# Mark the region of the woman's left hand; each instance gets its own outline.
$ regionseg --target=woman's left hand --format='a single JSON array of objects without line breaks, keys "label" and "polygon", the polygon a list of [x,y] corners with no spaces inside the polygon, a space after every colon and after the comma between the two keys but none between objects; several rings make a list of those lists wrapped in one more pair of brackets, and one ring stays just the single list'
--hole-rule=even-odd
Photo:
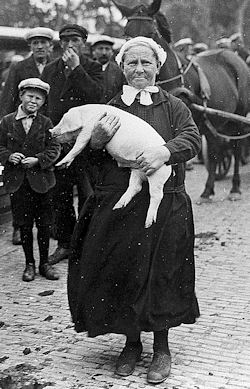
[{"label": "woman's left hand", "polygon": [[160,168],[163,164],[169,160],[170,156],[170,152],[167,147],[162,145],[162,146],[151,147],[144,150],[144,152],[137,157],[136,160],[138,166],[146,175],[150,175]]}]

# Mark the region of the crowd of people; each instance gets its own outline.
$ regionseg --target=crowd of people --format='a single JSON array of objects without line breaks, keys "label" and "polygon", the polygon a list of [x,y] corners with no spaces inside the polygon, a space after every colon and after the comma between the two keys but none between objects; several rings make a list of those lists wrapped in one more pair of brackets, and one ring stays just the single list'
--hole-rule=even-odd
[{"label": "crowd of people", "polygon": [[191,57],[209,49],[210,48],[227,49],[231,50],[241,57],[250,67],[250,50],[245,46],[243,36],[240,32],[237,32],[228,37],[223,37],[215,41],[213,47],[209,47],[208,43],[200,42],[195,43],[192,38],[188,37],[183,38],[175,42],[173,46],[175,50],[182,53],[185,57],[190,59]]},{"label": "crowd of people", "polygon": [[[194,231],[191,201],[185,189],[185,163],[200,152],[201,137],[189,109],[182,101],[155,85],[157,76],[166,59],[166,52],[150,38],[140,37],[131,39],[122,46],[114,62],[112,48],[112,39],[106,36],[92,44],[92,59],[83,54],[88,34],[84,27],[74,24],[67,24],[58,31],[63,55],[54,60],[50,60],[54,33],[49,29],[40,27],[30,30],[26,37],[33,55],[11,66],[4,87],[1,108],[0,141],[0,160],[4,167],[4,185],[11,197],[14,233],[13,242],[22,244],[25,257],[25,267],[22,277],[23,281],[30,282],[36,278],[36,265],[33,253],[33,224],[37,226],[37,238],[40,256],[39,267],[40,275],[50,280],[57,280],[59,275],[54,265],[65,258],[69,258],[68,279],[68,296],[71,315],[77,332],[86,331],[90,337],[111,333],[123,334],[126,338],[125,345],[117,360],[115,373],[123,377],[132,374],[142,353],[141,331],[153,332],[153,356],[147,375],[147,382],[154,384],[162,382],[169,376],[171,367],[171,355],[168,343],[169,329],[184,324],[193,324],[200,313],[195,293]],[[59,123],[65,113],[71,108],[92,103],[111,104],[148,122],[163,138],[162,145],[149,147],[121,166],[106,152],[105,146],[119,129],[119,119],[109,115],[97,118],[91,140],[87,146],[75,159],[69,168],[55,169],[55,164],[67,154],[72,145],[60,144],[49,130]],[[126,207],[114,210],[114,206],[129,184],[131,164],[148,177],[165,164],[172,166],[172,173],[164,187],[156,221],[150,228],[145,228],[145,219],[149,203],[148,185],[145,179],[140,191]],[[58,243],[56,250],[49,257],[49,242],[52,231]],[[77,185],[79,218],[75,218],[74,189]]]}]

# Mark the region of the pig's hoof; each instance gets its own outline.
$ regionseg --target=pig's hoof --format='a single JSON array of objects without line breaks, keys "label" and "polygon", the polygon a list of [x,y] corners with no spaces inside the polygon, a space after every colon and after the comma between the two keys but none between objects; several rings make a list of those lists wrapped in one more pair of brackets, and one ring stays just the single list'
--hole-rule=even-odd
[{"label": "pig's hoof", "polygon": [[113,210],[115,209],[119,209],[124,207],[130,202],[131,198],[121,197],[119,201],[117,202],[113,208]]},{"label": "pig's hoof", "polygon": [[113,208],[113,210],[118,209],[125,207],[125,204],[124,203],[119,201],[120,202],[117,202]]}]

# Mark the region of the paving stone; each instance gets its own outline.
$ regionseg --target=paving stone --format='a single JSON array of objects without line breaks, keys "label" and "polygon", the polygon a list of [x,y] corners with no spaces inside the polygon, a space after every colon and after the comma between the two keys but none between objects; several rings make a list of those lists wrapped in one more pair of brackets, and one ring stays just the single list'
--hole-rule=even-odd
[{"label": "paving stone", "polygon": [[[194,325],[184,325],[170,330],[170,345],[173,361],[171,374],[166,382],[156,386],[161,389],[250,389],[249,367],[250,363],[250,345],[249,338],[250,316],[250,297],[249,293],[250,275],[249,235],[250,225],[249,211],[250,207],[250,165],[242,166],[242,201],[230,202],[225,198],[231,187],[230,175],[225,180],[216,182],[214,201],[210,204],[196,205],[195,201],[202,191],[207,176],[203,166],[195,164],[195,169],[187,173],[187,188],[193,201],[194,216],[196,232],[196,291],[200,304],[201,316]],[[141,361],[137,365],[134,374],[126,378],[120,378],[114,374],[115,362],[124,344],[125,336],[111,334],[95,338],[89,338],[84,334],[76,334],[72,326],[67,300],[67,261],[63,261],[56,265],[61,274],[60,280],[53,282],[37,275],[35,281],[29,284],[23,283],[21,279],[24,263],[22,248],[11,244],[12,225],[8,223],[0,228],[0,342],[1,346],[0,361],[0,377],[8,369],[14,370],[21,365],[31,365],[35,370],[29,374],[40,382],[52,382],[45,388],[62,389],[126,389],[153,388],[146,381],[146,373],[151,360],[152,346],[152,333],[143,333],[142,338],[144,347]],[[38,294],[54,290],[53,294],[42,296]],[[51,240],[51,253],[56,246],[56,242]],[[24,355],[24,349],[32,351]]]}]

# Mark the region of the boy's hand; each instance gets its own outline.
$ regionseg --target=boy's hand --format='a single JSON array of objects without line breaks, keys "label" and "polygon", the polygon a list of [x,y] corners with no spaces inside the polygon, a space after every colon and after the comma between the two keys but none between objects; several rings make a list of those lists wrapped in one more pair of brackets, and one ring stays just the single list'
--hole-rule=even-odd
[{"label": "boy's hand", "polygon": [[23,164],[24,168],[31,168],[38,164],[39,161],[38,158],[34,157],[27,157],[23,159],[22,159],[21,163]]},{"label": "boy's hand", "polygon": [[9,157],[8,160],[15,165],[16,165],[21,162],[21,160],[25,158],[25,157],[22,153],[18,152],[14,152],[16,153],[12,153]]}]

